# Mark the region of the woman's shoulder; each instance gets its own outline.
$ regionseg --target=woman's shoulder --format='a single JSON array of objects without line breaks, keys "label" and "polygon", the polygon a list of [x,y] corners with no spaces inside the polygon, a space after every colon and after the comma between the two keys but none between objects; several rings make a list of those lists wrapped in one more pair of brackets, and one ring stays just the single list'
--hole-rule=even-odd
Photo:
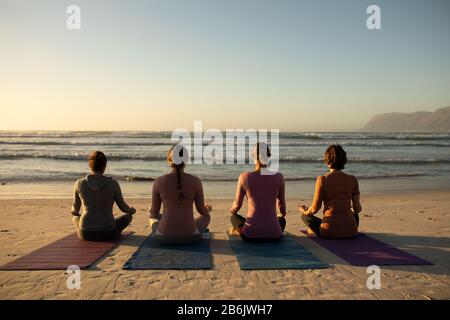
[{"label": "woman's shoulder", "polygon": [[174,174],[175,173],[169,172],[171,173],[167,173],[160,176],[156,178],[155,177],[154,183],[155,183],[159,182],[164,181],[171,178]]},{"label": "woman's shoulder", "polygon": [[354,175],[348,175],[349,178],[353,181],[357,183],[358,181],[357,177]]},{"label": "woman's shoulder", "polygon": [[184,175],[186,179],[195,183],[201,183],[201,179],[198,177],[194,175],[189,173],[185,173]]},{"label": "woman's shoulder", "polygon": [[332,179],[336,179],[344,181],[357,181],[357,180],[356,176],[348,174],[342,171],[337,172],[331,173],[330,172],[318,177],[317,179],[319,179],[319,178],[323,181],[324,181],[331,178]]},{"label": "woman's shoulder", "polygon": [[340,173],[346,178],[350,180],[357,180],[356,176],[349,174],[346,173],[342,171]]},{"label": "woman's shoulder", "polygon": [[284,181],[284,177],[280,172],[276,171],[274,171],[263,173],[260,171],[247,171],[249,172],[244,172],[240,174],[240,179],[246,180],[254,178],[259,179],[261,178],[259,177],[265,177],[269,180]]},{"label": "woman's shoulder", "polygon": [[278,181],[284,181],[284,177],[282,173],[278,171],[272,171],[264,175],[271,177],[273,178],[270,178]]},{"label": "woman's shoulder", "polygon": [[87,179],[86,175],[85,177],[82,177],[76,180],[74,184],[76,186],[78,186],[82,183],[87,180]]},{"label": "woman's shoulder", "polygon": [[160,187],[162,182],[164,182],[166,180],[169,175],[170,174],[166,174],[155,178],[152,185],[153,186],[153,190],[154,190]]},{"label": "woman's shoulder", "polygon": [[239,176],[240,178],[243,177],[241,178],[246,178],[251,175],[256,173],[257,172],[248,171],[244,171],[246,172],[242,172]]},{"label": "woman's shoulder", "polygon": [[273,175],[280,179],[284,179],[284,177],[282,173],[278,171],[273,174]]},{"label": "woman's shoulder", "polygon": [[80,178],[75,181],[73,189],[77,191],[81,190],[80,189],[80,186],[87,181],[86,177],[82,177]]}]

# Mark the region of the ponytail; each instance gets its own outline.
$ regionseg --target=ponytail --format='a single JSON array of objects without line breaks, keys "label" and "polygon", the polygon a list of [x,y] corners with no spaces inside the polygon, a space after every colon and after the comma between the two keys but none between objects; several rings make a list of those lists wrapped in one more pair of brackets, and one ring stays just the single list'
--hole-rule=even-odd
[{"label": "ponytail", "polygon": [[255,156],[257,164],[261,167],[266,166],[267,166],[267,159],[264,164],[261,162],[260,153],[260,147],[262,148],[266,148],[266,154],[267,158],[271,158],[271,154],[269,146],[264,142],[257,142],[255,148],[256,149],[255,151],[256,155]]},{"label": "ponytail", "polygon": [[[174,169],[176,173],[177,183],[178,198],[182,200],[184,206],[185,195],[184,197],[182,190],[181,177],[181,171],[185,166],[184,158],[187,157],[187,150],[184,146],[176,144],[169,150],[167,157],[167,160],[170,166]],[[178,153],[177,157],[178,158],[174,157],[174,151]],[[181,157],[181,161],[174,161],[176,158],[176,160],[180,159]]]},{"label": "ponytail", "polygon": [[176,171],[177,182],[178,190],[178,197],[182,199],[184,199],[184,196],[182,192],[181,181],[181,169],[179,165],[173,165],[173,166]]}]

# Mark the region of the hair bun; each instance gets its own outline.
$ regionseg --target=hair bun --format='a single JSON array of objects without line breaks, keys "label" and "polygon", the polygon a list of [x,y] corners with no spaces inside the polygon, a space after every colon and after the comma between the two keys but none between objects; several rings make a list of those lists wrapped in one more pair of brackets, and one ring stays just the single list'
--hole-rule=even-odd
[{"label": "hair bun", "polygon": [[[265,166],[269,165],[270,161],[271,154],[270,151],[268,144],[264,142],[258,142],[255,146],[252,154],[253,158],[253,160],[258,162],[262,165],[266,165]],[[266,151],[261,151],[264,150]]]}]

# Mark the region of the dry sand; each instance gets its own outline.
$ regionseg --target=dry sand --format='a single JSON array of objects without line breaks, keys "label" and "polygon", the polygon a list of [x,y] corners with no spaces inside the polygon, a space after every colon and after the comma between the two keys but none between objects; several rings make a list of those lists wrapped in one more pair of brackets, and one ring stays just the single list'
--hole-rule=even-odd
[{"label": "dry sand", "polygon": [[[366,286],[366,268],[351,266],[303,236],[299,230],[304,227],[296,210],[297,202],[292,200],[288,201],[288,222],[287,231],[299,237],[300,242],[322,260],[334,265],[331,269],[308,270],[241,271],[227,241],[225,231],[228,226],[228,211],[231,201],[213,200],[213,219],[210,229],[213,234],[212,249],[214,266],[213,270],[191,271],[124,271],[122,266],[148,234],[147,221],[148,200],[129,200],[139,210],[130,228],[135,234],[109,253],[95,265],[81,274],[82,282],[80,290],[67,290],[65,271],[0,271],[0,299],[450,299],[450,200],[449,193],[430,192],[421,194],[371,195],[363,198],[364,210],[361,217],[361,231],[367,232],[379,239],[433,262],[434,266],[416,266],[382,267],[382,290],[369,290]],[[1,200],[0,229],[0,264],[4,264],[73,232],[69,210],[71,202],[67,200]]]}]

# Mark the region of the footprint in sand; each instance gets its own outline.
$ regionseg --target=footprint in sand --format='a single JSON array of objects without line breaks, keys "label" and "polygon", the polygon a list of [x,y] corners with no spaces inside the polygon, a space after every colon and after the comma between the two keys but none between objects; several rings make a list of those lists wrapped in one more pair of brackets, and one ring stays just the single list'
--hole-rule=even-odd
[{"label": "footprint in sand", "polygon": [[137,282],[133,279],[128,279],[123,281],[125,282],[124,285],[124,286],[129,287],[133,287],[136,283]]}]

